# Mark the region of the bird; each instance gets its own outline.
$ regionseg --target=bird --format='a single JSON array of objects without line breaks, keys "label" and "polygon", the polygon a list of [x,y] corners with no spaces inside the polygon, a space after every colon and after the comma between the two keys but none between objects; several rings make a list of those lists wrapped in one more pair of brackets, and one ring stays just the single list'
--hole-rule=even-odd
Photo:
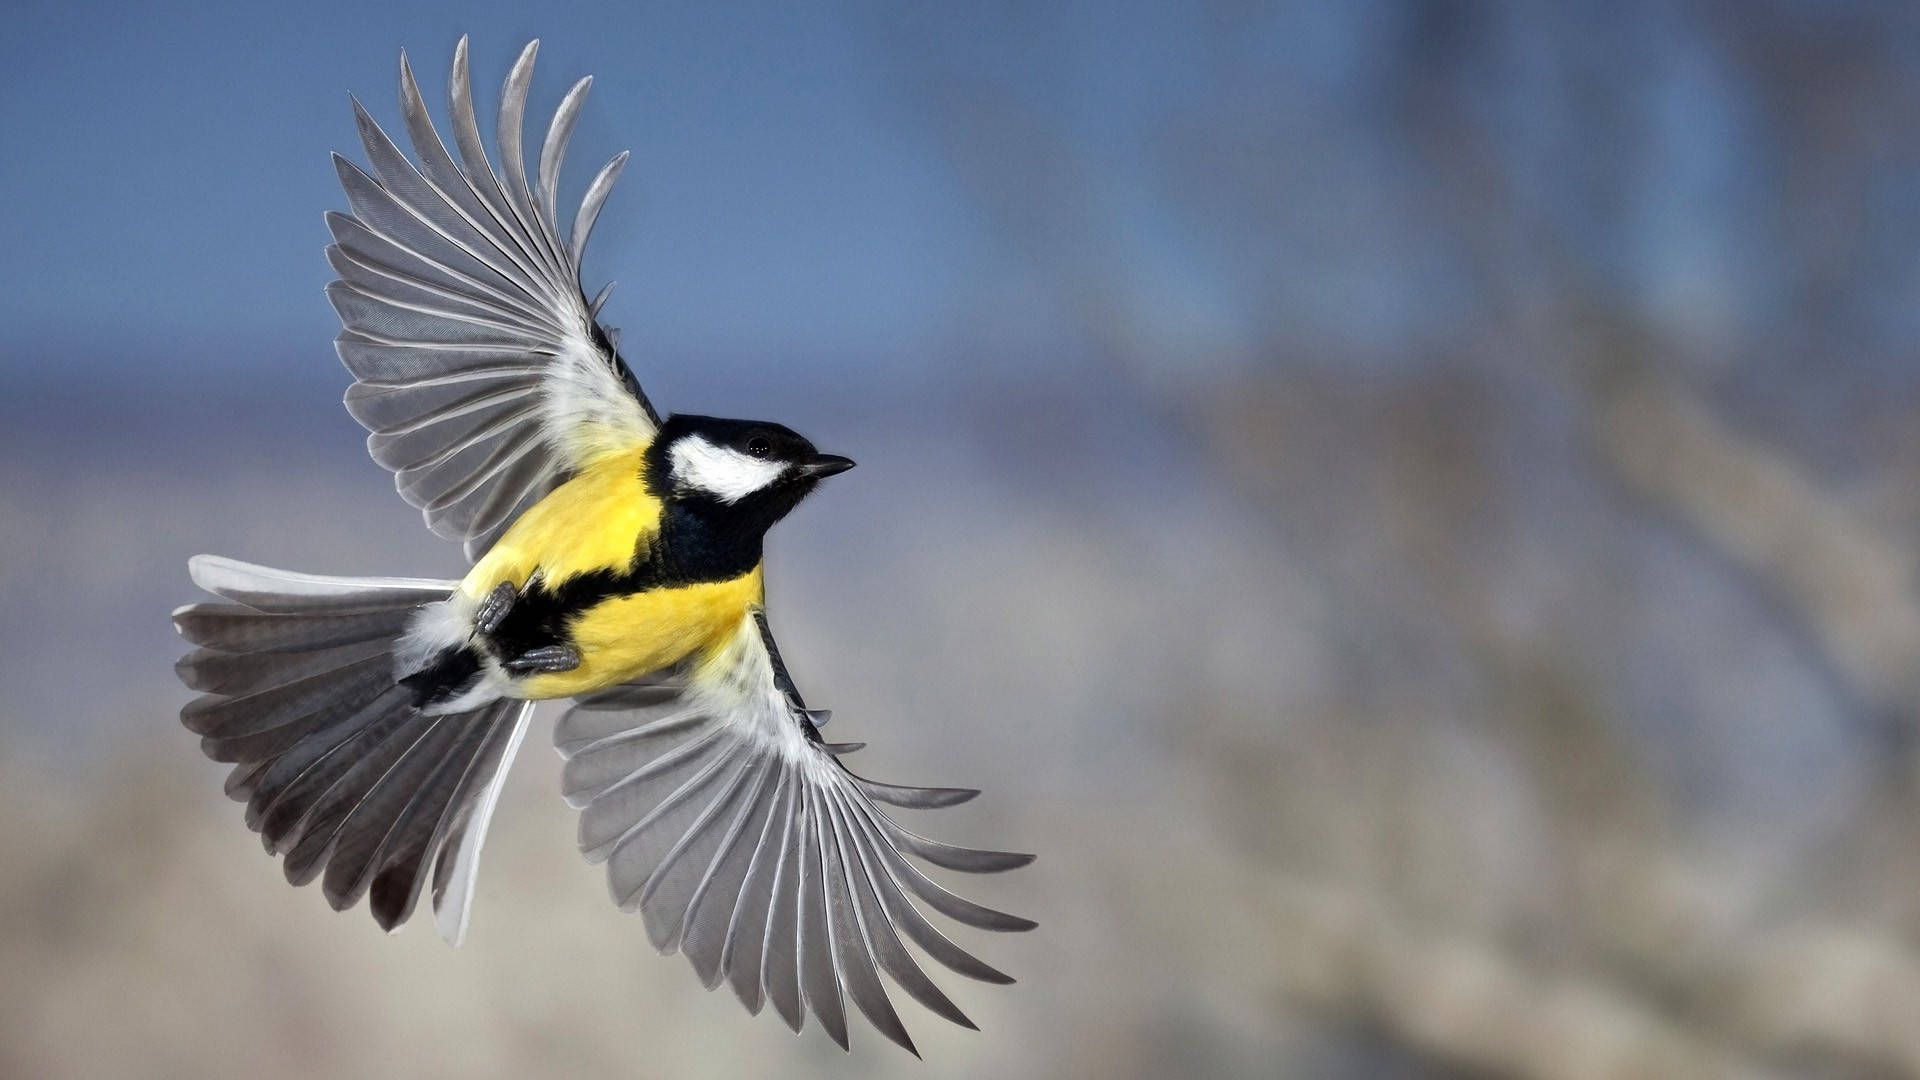
[{"label": "bird", "polygon": [[522,138],[538,40],[523,48],[503,84],[492,160],[477,126],[465,36],[455,47],[449,83],[451,151],[431,117],[403,50],[399,70],[400,110],[412,157],[352,98],[366,168],[332,155],[350,211],[327,213],[337,354],[353,378],[344,406],[368,432],[368,450],[435,535],[461,543],[469,568],[460,579],[336,576],[287,571],[211,554],[189,559],[190,580],[215,598],[176,609],[172,623],[191,646],[175,669],[195,697],[180,714],[208,757],[231,766],[224,787],[294,886],[316,881],[336,911],[365,900],[380,928],[399,930],[428,888],[439,934],[455,946],[466,936],[481,847],[537,701],[572,699],[553,727],[566,801],[579,812],[578,843],[659,952],[684,954],[707,990],[725,982],[752,1014],[768,1006],[797,1034],[809,1013],[838,1046],[849,1048],[846,999],[886,1038],[919,1056],[881,978],[951,1023],[976,1028],[905,947],[906,942],[955,973],[998,985],[1014,980],[954,943],[922,910],[986,931],[1028,931],[1036,924],[950,893],[919,865],[982,874],[1017,869],[1034,856],[951,845],[910,832],[885,809],[950,807],[978,791],[882,783],[852,772],[840,759],[865,744],[824,739],[829,710],[808,707],[780,655],[768,619],[762,553],[767,532],[824,482],[854,466],[780,423],[657,412],[599,316],[612,284],[589,297],[581,279],[582,252],[628,154],[617,154],[593,177],[569,224],[558,217],[558,175],[592,78],[579,80],[556,108],[530,176]]}]

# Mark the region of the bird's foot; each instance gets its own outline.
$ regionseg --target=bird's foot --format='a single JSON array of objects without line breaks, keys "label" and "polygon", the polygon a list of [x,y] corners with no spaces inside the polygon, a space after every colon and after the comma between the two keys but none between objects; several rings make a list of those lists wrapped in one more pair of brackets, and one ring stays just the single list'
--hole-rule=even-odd
[{"label": "bird's foot", "polygon": [[502,666],[511,674],[517,676],[568,672],[577,669],[583,661],[578,649],[572,645],[558,644],[531,649],[505,661]]},{"label": "bird's foot", "polygon": [[517,599],[518,590],[512,582],[502,581],[483,600],[475,616],[475,632],[484,635],[490,635],[500,626],[512,609]]}]

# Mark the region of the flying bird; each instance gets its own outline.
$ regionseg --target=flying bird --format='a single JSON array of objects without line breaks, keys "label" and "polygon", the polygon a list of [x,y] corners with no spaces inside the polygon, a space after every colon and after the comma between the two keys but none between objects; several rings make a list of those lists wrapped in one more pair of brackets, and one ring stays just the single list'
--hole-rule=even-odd
[{"label": "flying bird", "polygon": [[917,1054],[880,977],[956,1025],[975,1026],[921,968],[902,940],[957,973],[997,984],[1013,980],[953,943],[921,908],[975,928],[1019,932],[1035,924],[949,893],[913,862],[977,874],[1019,868],[1032,856],[954,846],[910,833],[881,807],[948,807],[976,791],[883,784],[853,773],[839,759],[862,744],[825,742],[826,711],[808,707],[782,661],[767,618],[762,561],[764,534],[825,480],[854,466],[779,423],[657,412],[597,317],[611,285],[589,298],[581,282],[582,249],[628,155],[616,155],[593,179],[569,224],[557,215],[560,166],[591,80],[577,82],[556,110],[529,177],[521,135],[538,42],[527,44],[505,81],[490,162],[475,118],[464,37],[455,50],[450,81],[451,152],[433,123],[403,52],[398,90],[411,159],[354,100],[367,168],[333,157],[351,212],[328,214],[338,355],[354,378],[344,405],[369,432],[368,450],[435,534],[462,543],[470,568],[459,581],[301,574],[203,554],[188,563],[193,582],[222,599],[178,608],[172,621],[194,648],[176,666],[197,697],[181,713],[209,757],[234,765],[224,786],[295,886],[315,881],[336,910],[366,899],[375,921],[390,931],[407,921],[428,883],[439,932],[454,945],[465,935],[481,849],[506,775],[538,700],[573,698],[554,732],[586,859],[604,864],[614,902],[640,914],[649,940],[664,953],[683,952],[709,990],[725,981],[752,1013],[768,1004],[797,1033],[809,1011],[838,1045],[848,1046],[845,997],[886,1037]]}]

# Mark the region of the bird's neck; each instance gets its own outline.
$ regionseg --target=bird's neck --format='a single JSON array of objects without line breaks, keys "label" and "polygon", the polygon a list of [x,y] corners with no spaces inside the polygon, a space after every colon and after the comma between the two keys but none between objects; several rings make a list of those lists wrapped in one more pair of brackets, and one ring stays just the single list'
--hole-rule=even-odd
[{"label": "bird's neck", "polygon": [[761,561],[765,533],[773,522],[757,520],[757,515],[737,513],[730,507],[675,500],[665,506],[659,531],[653,541],[651,555],[668,577],[691,582],[728,580],[748,572]]}]

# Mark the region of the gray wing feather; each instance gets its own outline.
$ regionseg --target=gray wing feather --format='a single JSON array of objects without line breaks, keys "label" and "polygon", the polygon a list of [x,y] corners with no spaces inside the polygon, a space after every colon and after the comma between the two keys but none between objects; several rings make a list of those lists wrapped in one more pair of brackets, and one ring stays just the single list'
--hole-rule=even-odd
[{"label": "gray wing feather", "polygon": [[537,433],[521,429],[430,464],[401,470],[396,476],[396,486],[403,495],[414,495],[422,500],[424,511],[445,513],[473,501],[500,475],[514,468],[539,448]]},{"label": "gray wing feather", "polygon": [[[602,208],[614,184],[629,158],[628,151],[621,151],[607,162],[591,183],[575,217],[570,246],[570,255],[576,267],[581,263],[586,245]],[[614,286],[610,281],[595,298],[589,308],[595,318]]]},{"label": "gray wing feather", "polygon": [[636,898],[651,940],[665,954],[680,948],[686,914],[701,882],[711,868],[738,808],[745,809],[757,771],[751,764],[731,770],[723,790],[700,811],[698,815],[647,874]]},{"label": "gray wing feather", "polygon": [[[982,929],[1001,931],[1023,931],[1032,929],[1035,924],[1030,920],[988,908],[962,898],[939,885],[906,860],[891,843],[883,843],[877,850],[878,857],[888,865],[900,882],[918,898],[939,913],[957,921]],[[876,824],[884,816],[870,806],[858,807],[861,815]]]},{"label": "gray wing feather", "polygon": [[497,249],[498,245],[465,240],[460,235],[449,235],[419,211],[342,156],[335,154],[332,161],[353,215],[370,232],[420,257],[486,283],[492,289],[520,292],[536,303],[545,299],[526,283],[526,270],[514,260],[485,254],[486,249]]},{"label": "gray wing feather", "polygon": [[[532,260],[527,259],[517,244],[502,243],[487,220],[490,215],[468,211],[481,208],[466,202],[460,185],[436,183],[411,161],[359,101],[353,97],[356,127],[374,177],[395,202],[441,237],[494,267],[499,273],[532,295],[541,292],[543,275]],[[404,75],[401,89],[403,116],[407,105]]]},{"label": "gray wing feather", "polygon": [[515,306],[497,302],[486,289],[463,284],[450,272],[441,271],[436,267],[425,270],[411,270],[409,276],[372,261],[366,256],[359,257],[336,245],[327,251],[329,262],[345,284],[357,291],[431,312],[444,317],[488,320],[528,334],[528,341],[538,344],[542,327]]},{"label": "gray wing feather", "polygon": [[487,205],[491,216],[524,250],[532,250],[533,238],[517,220],[506,200],[504,191],[483,147],[474,110],[469,71],[467,38],[463,36],[457,44],[449,83],[450,111],[457,146],[460,153],[465,175],[474,191]]},{"label": "gray wing feather", "polygon": [[787,827],[792,815],[792,806],[796,785],[788,771],[781,770],[776,773],[776,792],[752,853],[746,876],[736,896],[725,932],[720,959],[727,981],[748,1011],[757,1016],[765,1000],[762,975],[768,915],[771,908],[777,868],[783,852]]},{"label": "gray wing feather", "polygon": [[536,39],[526,45],[510,70],[502,89],[502,98],[496,125],[496,142],[505,174],[504,191],[511,211],[533,242],[530,249],[542,259],[551,259],[553,254],[534,211],[526,172],[522,138],[525,112],[538,45]]},{"label": "gray wing feather", "polygon": [[573,86],[556,111],[543,144],[539,160],[539,204],[547,234],[558,239],[557,187],[562,160],[592,81],[590,76],[581,79]]},{"label": "gray wing feather", "polygon": [[[400,65],[400,97],[403,120],[425,177],[472,222],[500,222],[500,215],[486,199],[486,185],[492,183],[491,167],[483,168],[484,184],[479,175],[470,177],[455,164],[434,127],[407,57],[403,50]],[[456,81],[465,78],[465,38],[456,49]],[[493,246],[509,251],[526,248],[525,237],[509,235],[510,244]],[[470,113],[470,95],[455,93],[456,99],[465,96]]]},{"label": "gray wing feather", "polygon": [[880,981],[871,945],[853,898],[852,877],[855,872],[852,856],[844,850],[832,815],[832,789],[823,789],[815,794],[815,825],[824,855],[824,875],[834,966],[848,997],[882,1034],[918,1057],[918,1051],[893,1008]]},{"label": "gray wing feather", "polygon": [[518,364],[476,368],[423,378],[412,386],[404,388],[371,383],[355,383],[344,398],[347,409],[368,431],[386,436],[416,429],[444,415],[457,415],[462,412],[519,400],[538,382],[538,372]]},{"label": "gray wing feather", "polygon": [[782,772],[769,761],[757,762],[747,797],[729,824],[718,851],[698,881],[687,904],[681,932],[680,946],[707,989],[715,988],[725,975],[722,964],[727,935],[736,900],[743,889],[752,854],[781,790]]},{"label": "gray wing feather", "polygon": [[796,782],[788,804],[772,891],[772,901],[768,906],[761,961],[765,976],[764,989],[777,1014],[794,1033],[801,1030],[805,1014],[802,1007],[799,968],[799,918],[805,798],[803,782]]},{"label": "gray wing feather", "polygon": [[[895,927],[926,954],[957,973],[973,979],[998,985],[1011,985],[1015,980],[963,950],[921,914],[904,893],[892,870],[876,858],[869,858],[868,864],[877,868],[874,880],[883,909]],[[850,816],[866,838],[867,846],[862,850],[870,854],[881,846],[882,840],[867,822],[863,814],[855,813]]]},{"label": "gray wing feather", "polygon": [[654,430],[653,412],[610,343],[578,279],[582,249],[625,154],[600,170],[563,240],[558,215],[558,185],[564,155],[592,80],[583,79],[565,96],[541,144],[537,189],[529,183],[521,137],[538,42],[525,47],[505,81],[497,123],[500,168],[489,161],[475,120],[464,37],[456,50],[450,85],[455,158],[432,123],[407,58],[401,58],[399,97],[413,160],[355,100],[355,120],[369,163],[365,171],[336,155],[336,166],[352,215],[329,214],[329,260],[340,277],[327,290],[344,326],[335,346],[355,381],[347,408],[369,431],[369,453],[396,475],[396,489],[438,535],[463,541],[469,558],[478,558],[519,513],[604,448],[642,445]]},{"label": "gray wing feather", "polygon": [[551,456],[543,442],[536,442],[534,446],[502,471],[496,482],[474,489],[440,511],[442,519],[455,529],[463,530],[476,550],[483,551],[529,506],[547,491],[544,479],[552,474]]},{"label": "gray wing feather", "polygon": [[802,787],[802,816],[799,822],[802,842],[799,881],[799,979],[804,1001],[831,1039],[845,1050],[848,1046],[841,981],[834,956],[828,912],[825,855],[822,848],[817,807],[818,793],[811,784]]},{"label": "gray wing feather", "polygon": [[575,705],[555,727],[556,744],[566,759],[562,783],[568,802],[582,810],[580,842],[590,861],[606,861],[612,896],[624,909],[641,911],[649,938],[662,952],[682,951],[706,987],[726,980],[750,1012],[768,1003],[796,1031],[810,1011],[837,1045],[847,1046],[847,999],[887,1038],[914,1052],[882,977],[942,1017],[970,1029],[973,1024],[922,970],[901,940],[912,941],[936,961],[966,976],[1003,984],[1011,979],[957,947],[921,914],[916,903],[964,924],[1002,932],[1031,929],[1034,923],[960,898],[926,877],[908,856],[951,870],[988,874],[1025,865],[1032,856],[954,846],[927,839],[896,825],[875,803],[943,807],[971,795],[971,790],[879,784],[850,774],[818,737],[792,686],[777,676],[759,621],[749,615],[719,656],[694,669],[591,695]]},{"label": "gray wing feather", "polygon": [[[526,414],[516,412],[494,412],[475,422],[470,430],[448,445],[398,468],[394,485],[404,495],[417,498],[425,508],[450,507],[472,498],[479,486],[485,483],[488,475],[515,462],[523,454],[530,453],[536,439],[518,420]],[[403,444],[396,443],[392,448],[396,457],[401,456]],[[415,451],[410,445],[407,454]]]},{"label": "gray wing feather", "polygon": [[864,848],[857,840],[859,834],[849,822],[849,811],[841,794],[836,792],[830,809],[843,854],[857,864],[855,873],[851,874],[864,938],[873,957],[888,977],[936,1014],[960,1026],[976,1030],[976,1026],[932,981],[902,945],[879,899],[880,879]]},{"label": "gray wing feather", "polygon": [[[713,754],[703,759],[689,758],[686,765],[698,767],[637,823],[595,848],[586,847],[592,836],[582,835],[582,846],[590,860],[602,855],[607,863],[611,891],[617,905],[626,911],[640,907],[641,893],[651,872],[673,849],[675,842],[685,834],[705,804],[701,801],[717,788],[722,793],[728,791],[739,770],[737,762],[730,762],[723,755]],[[623,785],[617,789],[620,795],[639,796],[644,789],[634,785]]]},{"label": "gray wing feather", "polygon": [[849,772],[847,777],[870,798],[908,809],[924,809],[948,807],[966,802],[980,793],[977,789],[920,787],[903,786],[876,782]]},{"label": "gray wing feather", "polygon": [[1028,865],[1035,858],[1031,854],[1004,852],[950,845],[918,836],[881,814],[877,819],[883,832],[895,848],[942,868],[971,873],[991,873],[1002,872]]}]

